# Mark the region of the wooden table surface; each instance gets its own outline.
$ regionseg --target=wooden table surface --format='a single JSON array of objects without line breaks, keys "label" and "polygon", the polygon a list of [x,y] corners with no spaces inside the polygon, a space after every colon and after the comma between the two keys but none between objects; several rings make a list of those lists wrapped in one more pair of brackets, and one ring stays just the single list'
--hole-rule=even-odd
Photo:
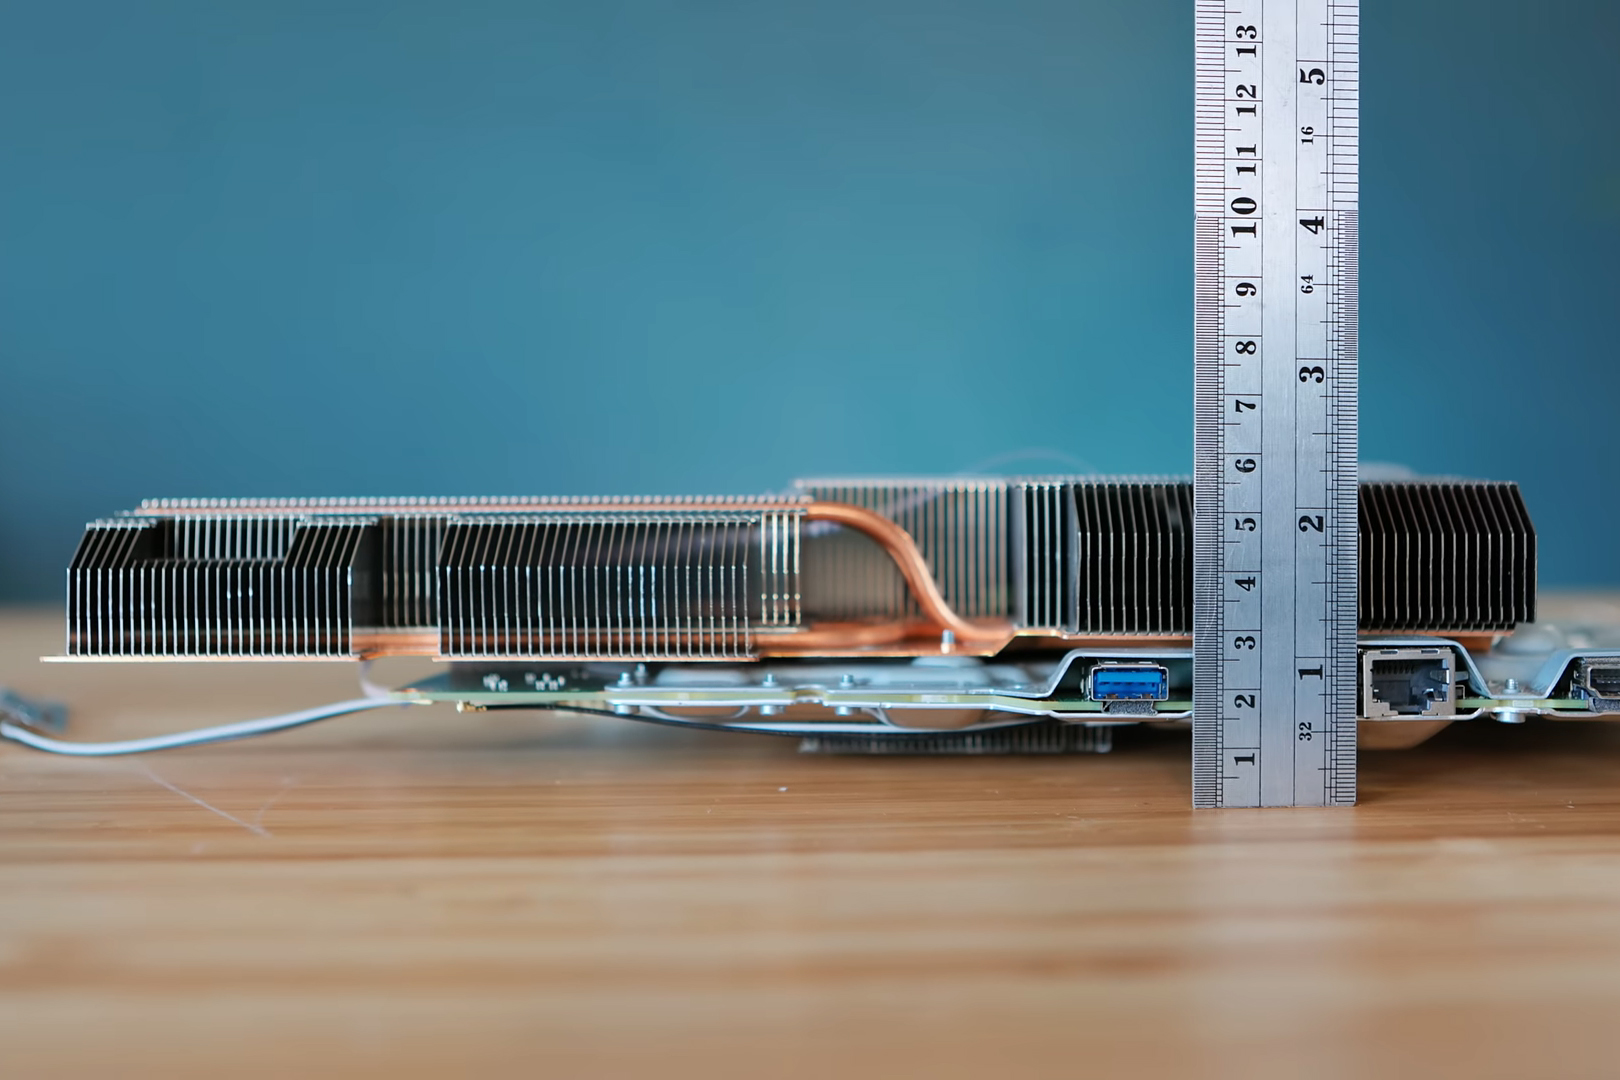
[{"label": "wooden table surface", "polygon": [[[73,760],[0,745],[0,1075],[1051,1076],[1207,1073],[1251,1077],[1620,1075],[1620,724],[1458,725],[1418,750],[1362,754],[1362,804],[1353,810],[1190,811],[1188,737],[1164,732],[1124,733],[1110,756],[1053,758],[827,758],[797,755],[793,742],[526,713],[475,716],[428,708],[380,711],[248,742],[122,759]],[[58,649],[60,621],[52,612],[0,612],[0,683],[71,704],[74,737],[100,738],[197,726],[355,696],[350,664],[39,665],[33,658]]]}]

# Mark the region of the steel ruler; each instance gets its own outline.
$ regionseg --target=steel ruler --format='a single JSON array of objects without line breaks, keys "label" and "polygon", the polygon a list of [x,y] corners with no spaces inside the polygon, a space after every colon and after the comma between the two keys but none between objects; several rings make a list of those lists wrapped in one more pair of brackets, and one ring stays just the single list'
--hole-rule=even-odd
[{"label": "steel ruler", "polygon": [[1357,382],[1358,0],[1196,0],[1196,97],[1194,692],[1194,805],[1200,807],[1339,805],[1355,802],[1357,571]]}]

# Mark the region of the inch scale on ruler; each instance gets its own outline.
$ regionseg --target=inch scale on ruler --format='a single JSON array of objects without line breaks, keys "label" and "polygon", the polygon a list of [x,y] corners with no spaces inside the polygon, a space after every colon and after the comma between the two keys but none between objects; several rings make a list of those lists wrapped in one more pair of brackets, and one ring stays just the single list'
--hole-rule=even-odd
[{"label": "inch scale on ruler", "polygon": [[1337,805],[1355,802],[1357,559],[1357,318],[1358,0],[1197,0],[1196,129],[1194,701],[1194,805],[1200,807]]}]

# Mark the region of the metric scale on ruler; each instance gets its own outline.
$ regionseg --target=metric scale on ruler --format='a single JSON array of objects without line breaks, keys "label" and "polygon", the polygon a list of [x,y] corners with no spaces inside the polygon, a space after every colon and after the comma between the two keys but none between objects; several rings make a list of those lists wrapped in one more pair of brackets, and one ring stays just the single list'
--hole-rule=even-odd
[{"label": "metric scale on ruler", "polygon": [[1202,807],[1336,805],[1355,802],[1357,571],[1357,303],[1358,3],[1332,0],[1197,0],[1195,372],[1194,806]]}]

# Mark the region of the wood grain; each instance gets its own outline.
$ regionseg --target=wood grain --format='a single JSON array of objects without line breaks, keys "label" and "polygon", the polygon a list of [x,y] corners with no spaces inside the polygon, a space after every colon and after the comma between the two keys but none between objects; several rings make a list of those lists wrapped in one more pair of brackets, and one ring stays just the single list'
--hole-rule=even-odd
[{"label": "wood grain", "polygon": [[[524,713],[476,716],[423,708],[363,715],[252,742],[128,759],[71,760],[0,746],[0,1070],[5,1076],[108,1075],[1108,1076],[1206,1073],[1250,1077],[1402,1075],[1615,1077],[1620,1059],[1620,727],[1599,724],[1457,725],[1416,751],[1362,755],[1362,804],[1353,810],[1191,812],[1186,736],[1128,733],[1111,756],[1055,759],[865,759],[799,757],[792,743]],[[37,665],[61,632],[53,614],[0,614],[0,683],[72,703],[77,738],[180,729],[353,696],[350,665]]]}]

